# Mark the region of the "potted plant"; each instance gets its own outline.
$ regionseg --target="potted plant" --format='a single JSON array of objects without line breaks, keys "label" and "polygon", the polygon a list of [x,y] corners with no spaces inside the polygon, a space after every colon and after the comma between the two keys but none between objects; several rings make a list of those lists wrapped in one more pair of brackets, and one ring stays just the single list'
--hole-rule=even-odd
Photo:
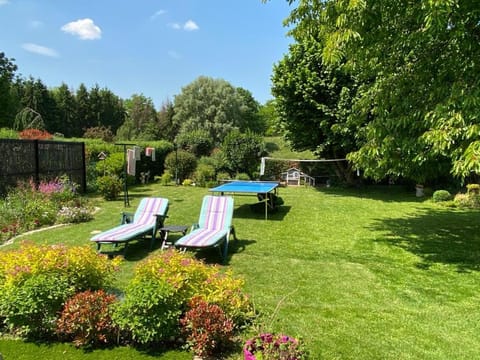
[{"label": "potted plant", "polygon": [[296,338],[281,334],[263,333],[246,341],[244,348],[244,360],[265,360],[269,359],[288,360],[303,360],[307,359],[307,354],[303,342]]}]

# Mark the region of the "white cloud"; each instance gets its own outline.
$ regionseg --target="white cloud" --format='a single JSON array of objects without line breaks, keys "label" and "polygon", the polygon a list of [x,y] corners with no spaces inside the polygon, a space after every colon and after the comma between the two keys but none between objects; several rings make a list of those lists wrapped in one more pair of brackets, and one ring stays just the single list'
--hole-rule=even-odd
[{"label": "white cloud", "polygon": [[61,30],[67,33],[77,36],[83,40],[91,40],[100,39],[102,31],[98,26],[94,24],[93,20],[88,18],[81,19],[66,24],[62,26]]},{"label": "white cloud", "polygon": [[26,43],[22,45],[22,48],[27,51],[37,54],[45,56],[54,57],[58,57],[59,55],[56,50],[47,47],[36,44],[30,43]]},{"label": "white cloud", "polygon": [[9,0],[0,0],[0,6],[5,5],[7,5],[9,2]]},{"label": "white cloud", "polygon": [[199,29],[199,27],[193,20],[189,20],[182,25],[178,23],[170,23],[169,26],[174,29],[176,30],[180,30],[182,29],[186,31],[194,31]]},{"label": "white cloud", "polygon": [[164,15],[166,12],[166,10],[159,10],[155,12],[150,18],[151,20],[155,20],[158,17]]},{"label": "white cloud", "polygon": [[181,25],[178,23],[170,23],[169,26],[174,29],[176,30],[180,30],[181,29]]},{"label": "white cloud", "polygon": [[194,31],[199,29],[198,25],[192,20],[188,20],[183,26],[184,30],[189,31]]}]

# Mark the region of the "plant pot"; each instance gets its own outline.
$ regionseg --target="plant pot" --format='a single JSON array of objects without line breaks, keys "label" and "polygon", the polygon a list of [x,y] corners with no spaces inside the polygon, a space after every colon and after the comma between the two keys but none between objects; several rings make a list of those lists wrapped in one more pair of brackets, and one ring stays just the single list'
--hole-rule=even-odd
[{"label": "plant pot", "polygon": [[423,185],[417,184],[415,190],[416,188],[416,197],[423,197],[424,195],[424,189]]}]

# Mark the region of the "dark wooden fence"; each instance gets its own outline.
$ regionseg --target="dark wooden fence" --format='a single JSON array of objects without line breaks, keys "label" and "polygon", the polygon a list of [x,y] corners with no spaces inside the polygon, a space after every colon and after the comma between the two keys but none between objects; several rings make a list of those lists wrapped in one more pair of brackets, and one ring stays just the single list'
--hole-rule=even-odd
[{"label": "dark wooden fence", "polygon": [[66,175],[74,182],[80,186],[80,191],[85,192],[86,188],[85,145],[83,142],[65,142],[42,140],[24,140],[0,139],[0,191],[5,190],[9,186],[15,186],[18,181],[33,179],[37,184],[43,180],[52,180],[59,176]]}]

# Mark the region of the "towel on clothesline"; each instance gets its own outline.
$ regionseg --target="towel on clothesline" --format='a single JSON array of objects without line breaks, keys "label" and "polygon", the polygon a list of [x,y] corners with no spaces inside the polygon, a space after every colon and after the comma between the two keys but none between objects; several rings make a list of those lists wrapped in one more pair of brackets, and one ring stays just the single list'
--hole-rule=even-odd
[{"label": "towel on clothesline", "polygon": [[141,148],[138,146],[134,146],[133,148],[135,155],[135,160],[140,161],[141,159]]},{"label": "towel on clothesline", "polygon": [[135,150],[131,149],[127,149],[127,174],[134,176],[135,176],[136,172],[136,163]]},{"label": "towel on clothesline", "polygon": [[155,161],[155,148],[151,147],[147,147],[145,150],[145,155],[151,157],[151,160],[154,161]]}]

